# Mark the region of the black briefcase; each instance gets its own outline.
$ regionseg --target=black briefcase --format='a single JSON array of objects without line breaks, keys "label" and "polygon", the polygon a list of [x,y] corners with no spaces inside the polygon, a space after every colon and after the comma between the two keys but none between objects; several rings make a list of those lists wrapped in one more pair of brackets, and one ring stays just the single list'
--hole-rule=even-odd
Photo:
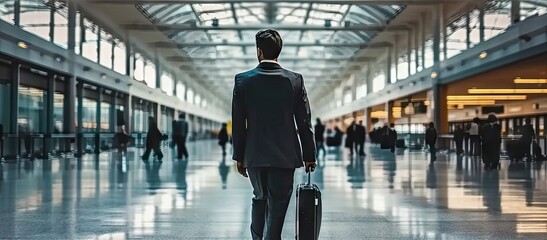
[{"label": "black briefcase", "polygon": [[296,240],[317,240],[319,237],[322,215],[322,205],[321,192],[316,184],[311,184],[310,173],[308,173],[308,182],[299,184],[297,187],[296,196]]}]

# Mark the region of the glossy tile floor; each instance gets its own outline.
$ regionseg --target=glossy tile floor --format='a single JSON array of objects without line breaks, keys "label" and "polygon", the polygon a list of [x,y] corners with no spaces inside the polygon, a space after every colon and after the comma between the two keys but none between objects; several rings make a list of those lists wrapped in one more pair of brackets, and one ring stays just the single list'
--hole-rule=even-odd
[{"label": "glossy tile floor", "polygon": [[[125,158],[115,153],[104,153],[98,156],[89,155],[81,159],[58,159],[3,165],[0,172],[0,239],[249,239],[251,185],[236,173],[231,160],[224,160],[214,140],[189,144],[192,158],[188,161],[175,161],[169,148],[163,163],[152,161],[147,165],[137,158],[143,149],[132,149]],[[500,171],[483,171],[479,159],[440,155],[438,161],[430,165],[424,152],[399,152],[396,156],[374,147],[367,148],[368,156],[363,159],[352,159],[344,154],[331,154],[324,158],[312,179],[323,191],[324,213],[320,239],[547,239],[547,170],[545,165],[533,163],[510,164],[505,160]],[[294,197],[288,213],[283,239],[294,239]],[[301,170],[295,176],[296,184],[307,179]]]}]

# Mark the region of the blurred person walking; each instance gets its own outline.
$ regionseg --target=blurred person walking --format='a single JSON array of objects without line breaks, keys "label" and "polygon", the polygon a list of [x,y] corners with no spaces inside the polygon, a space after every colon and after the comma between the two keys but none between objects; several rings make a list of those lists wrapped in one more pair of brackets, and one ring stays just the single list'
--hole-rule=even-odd
[{"label": "blurred person walking", "polygon": [[163,135],[158,128],[157,124],[154,118],[155,117],[149,116],[148,120],[149,122],[148,130],[146,138],[146,142],[145,151],[141,158],[145,161],[148,161],[151,151],[154,151],[155,156],[161,161],[163,157],[163,153],[161,152],[160,145]]},{"label": "blurred person walking", "polygon": [[325,156],[326,155],[325,142],[324,136],[325,132],[325,125],[323,125],[319,117],[316,120],[316,124],[314,127],[314,132],[316,147],[316,155],[319,156],[319,151],[322,150],[323,152],[323,156]]},{"label": "blurred person walking", "polygon": [[226,123],[222,123],[222,126],[218,136],[218,142],[221,147],[223,155],[224,157],[226,154],[226,145],[229,140],[229,137],[227,129],[227,125]]},{"label": "blurred person walking", "polygon": [[183,113],[179,114],[179,120],[177,121],[173,121],[173,135],[172,137],[177,149],[177,159],[182,159],[183,157],[187,159],[188,159],[189,155],[186,146],[186,142],[189,130],[188,122],[185,119],[185,115],[186,114]]},{"label": "blurred person walking", "polygon": [[426,143],[429,147],[431,158],[430,162],[431,161],[432,162],[436,161],[436,143],[438,135],[437,134],[437,130],[436,130],[433,122],[430,122],[426,131],[426,137],[425,141]]}]

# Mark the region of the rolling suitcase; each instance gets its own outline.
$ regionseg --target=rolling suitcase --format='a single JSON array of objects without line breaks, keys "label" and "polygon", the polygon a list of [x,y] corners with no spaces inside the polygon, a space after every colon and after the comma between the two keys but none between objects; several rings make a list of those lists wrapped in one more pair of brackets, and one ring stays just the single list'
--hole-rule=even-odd
[{"label": "rolling suitcase", "polygon": [[318,240],[321,225],[322,213],[322,206],[321,193],[317,185],[311,183],[311,173],[308,173],[308,182],[299,184],[297,187],[296,196],[296,240]]}]

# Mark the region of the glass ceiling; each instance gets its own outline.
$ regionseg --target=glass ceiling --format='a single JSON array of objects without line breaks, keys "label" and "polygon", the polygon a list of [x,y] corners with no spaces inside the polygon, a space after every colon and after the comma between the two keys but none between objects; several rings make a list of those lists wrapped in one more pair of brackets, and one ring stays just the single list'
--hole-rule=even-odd
[{"label": "glass ceiling", "polygon": [[[184,24],[200,26],[212,26],[215,18],[220,26],[273,24],[286,25],[302,25],[323,27],[328,20],[332,26],[343,26],[350,24],[385,25],[399,13],[403,7],[395,5],[359,5],[303,3],[278,3],[274,4],[257,2],[253,3],[196,4],[146,4],[137,6],[154,24]],[[373,37],[376,32],[358,31],[310,31],[280,31],[285,42],[310,42],[365,43]],[[211,30],[201,31],[166,31],[167,36],[176,43],[201,42],[245,42],[254,41],[254,36],[257,31],[239,30],[230,31],[222,30]],[[247,49],[241,51],[241,47],[231,47],[219,45],[212,47],[197,47],[184,49],[191,56],[204,56],[217,57],[224,52],[230,53],[229,57],[240,52],[243,56]],[[284,49],[283,54],[288,55],[302,53],[297,46],[292,49]],[[349,51],[332,51],[333,55],[349,54]],[[314,50],[319,51],[326,50],[322,47],[310,47]],[[359,46],[354,46],[354,52]],[[193,48],[206,48],[197,50]]]},{"label": "glass ceiling", "polygon": [[[324,72],[329,71],[333,72],[333,68],[342,67],[343,61],[348,60],[360,49],[359,45],[368,43],[377,33],[376,31],[338,31],[328,28],[329,23],[332,28],[358,25],[385,26],[398,14],[403,10],[404,6],[394,5],[360,5],[305,3],[282,3],[246,2],[242,3],[192,4],[145,4],[136,6],[153,24],[162,24],[164,34],[175,43],[211,43],[205,46],[181,46],[180,50],[192,58],[217,63],[213,66],[224,66],[227,70],[203,72],[213,80],[225,77],[231,82],[231,77],[238,71],[242,71],[252,67],[246,62],[233,61],[229,59],[256,59],[256,52],[254,42],[257,29],[216,30],[210,27],[218,20],[218,27],[249,26],[261,26],[265,28],[273,26],[291,26],[290,30],[279,30],[285,45],[280,57],[282,65],[312,77],[308,79],[321,76],[320,66],[332,67],[321,69]],[[177,26],[198,27],[209,27],[205,30],[179,30],[167,28],[172,24]],[[291,61],[285,63],[282,59],[293,58],[311,58],[321,58],[313,62]],[[253,43],[245,46],[237,45],[237,43]],[[329,62],[328,59],[337,59],[339,62]],[[304,47],[298,45],[298,43],[309,43]],[[308,28],[308,30],[299,30],[299,26]],[[320,30],[310,30],[309,27],[316,27]],[[201,62],[193,60],[198,67]],[[235,46],[225,43],[236,43]],[[223,58],[227,61],[217,61]],[[309,66],[317,67],[311,70]]]}]

